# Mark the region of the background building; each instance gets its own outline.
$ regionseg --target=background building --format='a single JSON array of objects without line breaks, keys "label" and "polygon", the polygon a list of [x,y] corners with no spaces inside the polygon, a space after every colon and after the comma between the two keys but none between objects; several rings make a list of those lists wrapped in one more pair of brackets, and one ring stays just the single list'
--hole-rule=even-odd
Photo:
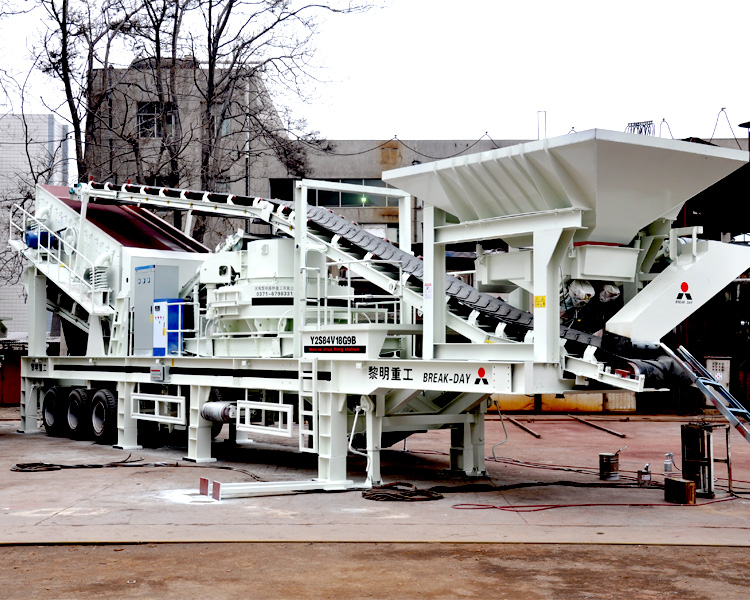
[{"label": "background building", "polygon": [[18,281],[22,268],[15,253],[10,251],[7,245],[9,232],[8,221],[12,204],[32,205],[35,183],[66,185],[70,183],[67,139],[68,127],[53,116],[41,114],[23,115],[8,114],[0,117],[0,213],[4,225],[0,230],[0,271],[3,277],[3,283],[0,287],[0,319],[8,330],[4,333],[11,339],[25,338],[28,330],[28,319],[23,285]]},{"label": "background building", "polygon": [[256,74],[235,70],[217,69],[212,75],[195,60],[163,58],[159,63],[154,59],[138,59],[127,69],[96,70],[94,109],[87,128],[86,157],[90,175],[96,180],[131,181],[153,185],[212,190],[247,195],[258,193],[252,162],[268,153],[281,162],[288,156],[289,138],[262,81]]}]

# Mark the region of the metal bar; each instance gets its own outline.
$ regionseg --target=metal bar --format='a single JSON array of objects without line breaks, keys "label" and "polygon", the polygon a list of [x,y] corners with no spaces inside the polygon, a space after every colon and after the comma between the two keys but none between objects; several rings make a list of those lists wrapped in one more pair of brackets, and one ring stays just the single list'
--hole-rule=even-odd
[{"label": "metal bar", "polygon": [[733,493],[732,486],[732,475],[731,458],[730,435],[731,431],[731,427],[726,427],[726,459],[728,479],[728,490],[731,495]]},{"label": "metal bar", "polygon": [[457,224],[440,225],[435,227],[435,244],[444,244],[468,241],[476,241],[526,234],[535,229],[546,229],[552,227],[566,229],[577,229],[582,227],[583,213],[586,209],[572,208],[567,208],[531,213],[499,217],[474,221],[467,221]]},{"label": "metal bar", "polygon": [[569,417],[589,426],[596,428],[605,432],[622,438],[626,438],[626,434],[615,431],[593,423],[580,418],[573,415],[568,415]]},{"label": "metal bar", "polygon": [[524,425],[515,419],[511,417],[505,416],[509,421],[515,425],[533,436],[539,440],[542,436],[530,428]]},{"label": "metal bar", "polygon": [[298,187],[305,187],[312,189],[327,191],[338,191],[383,196],[403,198],[410,197],[409,193],[397,188],[386,188],[382,187],[353,184],[348,184],[326,181],[304,179],[296,183]]},{"label": "metal bar", "polygon": [[285,493],[299,491],[322,490],[344,490],[355,485],[352,480],[333,481],[323,480],[301,481],[269,482],[250,482],[222,483],[217,481],[201,480],[199,486],[201,493],[205,490],[207,496],[209,492],[214,500],[245,497],[260,493]]}]

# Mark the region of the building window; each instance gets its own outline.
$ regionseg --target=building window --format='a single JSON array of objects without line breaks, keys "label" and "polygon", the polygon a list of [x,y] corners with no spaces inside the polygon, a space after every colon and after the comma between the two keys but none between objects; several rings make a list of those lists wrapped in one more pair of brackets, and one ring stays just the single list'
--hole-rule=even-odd
[{"label": "building window", "polygon": [[138,136],[141,138],[162,138],[166,134],[167,137],[172,136],[173,131],[174,108],[168,103],[165,110],[166,132],[162,131],[162,113],[163,104],[159,102],[139,102],[138,107],[137,118]]},{"label": "building window", "polygon": [[[232,118],[230,114],[222,118],[222,113],[223,107],[222,103],[218,103],[211,106],[210,117],[211,123],[206,126],[210,134],[212,131],[215,138],[222,138],[227,136],[231,133],[232,127],[231,122]],[[202,102],[202,109],[204,118],[206,118],[205,114],[206,104]]]},{"label": "building window", "polygon": [[221,107],[216,106],[214,112],[214,117],[215,125],[217,129],[218,137],[225,137],[229,135],[231,126],[230,118],[228,117],[221,119]]},{"label": "building window", "polygon": [[216,180],[214,191],[218,193],[231,193],[231,181],[229,177],[225,176],[218,176]]}]

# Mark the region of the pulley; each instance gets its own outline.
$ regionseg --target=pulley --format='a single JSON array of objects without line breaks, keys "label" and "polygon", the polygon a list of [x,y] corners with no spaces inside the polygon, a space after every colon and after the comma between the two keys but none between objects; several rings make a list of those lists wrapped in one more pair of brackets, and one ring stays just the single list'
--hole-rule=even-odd
[{"label": "pulley", "polygon": [[206,420],[219,423],[229,423],[235,421],[237,412],[236,408],[236,404],[228,401],[215,401],[204,404],[201,410],[201,416]]}]

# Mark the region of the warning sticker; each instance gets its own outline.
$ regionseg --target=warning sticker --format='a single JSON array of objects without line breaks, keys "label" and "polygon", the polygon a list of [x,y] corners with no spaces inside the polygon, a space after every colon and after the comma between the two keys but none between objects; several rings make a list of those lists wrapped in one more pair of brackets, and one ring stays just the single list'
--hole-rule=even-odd
[{"label": "warning sticker", "polygon": [[534,296],[534,307],[537,308],[545,308],[546,306],[546,296]]},{"label": "warning sticker", "polygon": [[357,345],[357,346],[334,345],[332,346],[304,346],[304,353],[337,354],[364,353],[366,352],[366,346]]}]

